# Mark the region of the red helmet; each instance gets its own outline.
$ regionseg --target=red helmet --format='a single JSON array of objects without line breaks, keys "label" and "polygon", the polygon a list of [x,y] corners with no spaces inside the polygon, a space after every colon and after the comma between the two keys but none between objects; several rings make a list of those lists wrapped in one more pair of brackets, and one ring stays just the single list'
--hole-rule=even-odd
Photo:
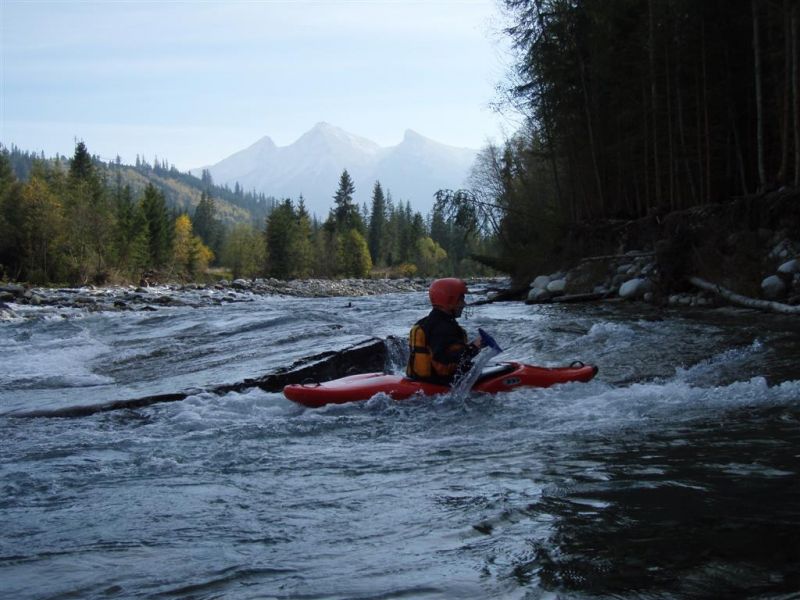
[{"label": "red helmet", "polygon": [[456,278],[444,278],[433,281],[429,289],[429,296],[431,304],[436,307],[449,311],[455,310],[457,306],[467,293],[467,285],[463,280]]}]

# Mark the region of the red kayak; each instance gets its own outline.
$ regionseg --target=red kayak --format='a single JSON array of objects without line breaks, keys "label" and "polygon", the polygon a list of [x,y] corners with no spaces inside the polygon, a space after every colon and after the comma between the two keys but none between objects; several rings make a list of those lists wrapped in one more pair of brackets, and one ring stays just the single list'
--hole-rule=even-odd
[{"label": "red kayak", "polygon": [[[366,400],[379,393],[384,393],[396,400],[406,399],[417,394],[429,396],[450,392],[450,387],[413,380],[400,375],[377,373],[365,373],[346,377],[322,383],[302,384],[293,384],[285,386],[283,392],[288,399],[305,406],[314,408],[329,404],[337,404]],[[534,387],[545,388],[559,383],[578,382],[587,382],[595,376],[598,370],[596,366],[576,362],[568,367],[548,368],[513,362],[507,362],[485,369],[472,388],[473,391],[490,393],[505,392],[520,387]]]}]

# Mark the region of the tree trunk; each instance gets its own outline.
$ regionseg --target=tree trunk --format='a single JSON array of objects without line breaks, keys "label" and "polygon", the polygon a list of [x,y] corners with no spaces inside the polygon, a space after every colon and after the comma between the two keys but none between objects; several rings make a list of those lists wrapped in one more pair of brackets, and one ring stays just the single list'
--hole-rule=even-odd
[{"label": "tree trunk", "polygon": [[581,81],[583,91],[584,105],[589,145],[595,182],[597,190],[599,204],[601,208],[602,214],[608,214],[608,207],[606,207],[597,154],[594,133],[594,129],[592,123],[592,116],[590,98],[585,72],[585,64],[582,57],[576,46],[576,53],[578,58]]},{"label": "tree trunk", "polygon": [[786,183],[789,158],[790,120],[791,88],[792,55],[791,40],[791,17],[790,0],[784,0],[783,12],[784,20],[784,68],[783,101],[780,133],[781,137],[781,160],[776,179],[781,184]]},{"label": "tree trunk", "polygon": [[689,282],[697,288],[717,294],[724,299],[733,304],[759,310],[784,314],[800,314],[800,306],[794,306],[773,301],[769,301],[752,298],[738,294],[718,285],[712,283],[698,277],[689,277]]},{"label": "tree trunk", "polygon": [[666,91],[666,110],[668,147],[669,201],[670,210],[676,210],[675,191],[675,156],[673,138],[673,123],[671,93],[671,75],[669,51],[669,47],[665,46]]},{"label": "tree trunk", "polygon": [[764,144],[764,119],[763,108],[762,75],[761,55],[760,44],[760,20],[758,6],[760,0],[752,0],[753,43],[754,59],[754,69],[756,105],[757,139],[757,159],[758,167],[759,191],[763,191],[766,187],[765,151]]},{"label": "tree trunk", "polygon": [[795,187],[800,186],[800,95],[798,71],[800,67],[798,59],[798,8],[795,4],[792,8],[791,18],[792,60],[792,80],[793,102],[794,134],[794,149],[795,153],[794,168],[794,183]]},{"label": "tree trunk", "polygon": [[649,68],[651,99],[652,121],[653,160],[654,176],[655,206],[661,206],[661,191],[658,128],[658,95],[656,75],[655,44],[655,29],[654,0],[649,0],[648,4],[649,10]]},{"label": "tree trunk", "polygon": [[[680,152],[682,156],[681,161],[683,163],[691,196],[691,204],[698,204],[698,192],[696,186],[695,179],[691,163],[689,159],[689,151],[686,138],[686,127],[684,117],[684,103],[682,91],[681,66],[681,60],[679,56],[676,65],[676,95],[678,126],[678,139],[680,147]],[[688,204],[683,194],[681,194],[682,202],[680,202],[680,208],[686,208]]]}]

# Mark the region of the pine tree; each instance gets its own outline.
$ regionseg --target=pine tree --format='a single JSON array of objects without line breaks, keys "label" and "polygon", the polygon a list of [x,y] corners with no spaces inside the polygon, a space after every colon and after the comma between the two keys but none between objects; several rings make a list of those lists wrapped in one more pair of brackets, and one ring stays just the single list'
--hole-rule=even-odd
[{"label": "pine tree", "polygon": [[163,267],[167,262],[171,253],[171,245],[170,218],[163,193],[156,189],[151,183],[145,189],[141,203],[142,211],[147,224],[149,247],[149,266],[155,268]]},{"label": "pine tree", "polygon": [[223,264],[230,268],[234,278],[253,277],[262,271],[265,260],[265,247],[263,238],[255,228],[248,224],[235,224],[226,237],[221,259]]},{"label": "pine tree", "polygon": [[72,178],[80,180],[89,180],[94,174],[94,170],[91,157],[86,147],[85,143],[82,141],[77,143],[73,157],[70,163],[70,167],[69,171]]},{"label": "pine tree", "polygon": [[383,264],[385,256],[386,214],[386,202],[380,182],[376,181],[373,191],[372,200],[372,209],[369,221],[369,230],[368,245],[373,264]]},{"label": "pine tree", "polygon": [[216,217],[216,205],[210,193],[203,191],[201,194],[201,199],[197,206],[191,219],[193,230],[197,236],[201,238],[206,245],[216,253],[220,250],[222,239],[222,225]]},{"label": "pine tree", "polygon": [[336,225],[338,232],[345,232],[354,228],[363,233],[364,226],[356,204],[353,202],[353,196],[355,189],[353,182],[346,168],[340,176],[339,187],[334,197],[335,206],[334,211]]},{"label": "pine tree", "polygon": [[296,217],[292,201],[287,199],[272,211],[268,218],[265,234],[267,255],[267,274],[272,277],[283,279],[288,279],[293,271],[293,263],[292,246],[296,230]]},{"label": "pine tree", "polygon": [[292,243],[291,252],[293,256],[293,269],[292,276],[300,278],[308,277],[312,272],[314,264],[314,252],[312,244],[313,231],[309,214],[305,206],[304,200],[301,194],[299,199],[296,217],[294,236]]}]

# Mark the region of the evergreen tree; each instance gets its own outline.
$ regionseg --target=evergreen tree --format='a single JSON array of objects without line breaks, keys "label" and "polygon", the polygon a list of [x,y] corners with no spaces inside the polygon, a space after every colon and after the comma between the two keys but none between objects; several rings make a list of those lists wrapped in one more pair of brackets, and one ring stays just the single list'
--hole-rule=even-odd
[{"label": "evergreen tree", "polygon": [[78,142],[74,155],[70,162],[69,174],[64,204],[66,223],[67,252],[72,271],[71,278],[84,283],[90,280],[104,280],[106,276],[105,269],[105,259],[111,245],[114,223],[113,216],[106,187],[94,168],[91,158],[83,142]]},{"label": "evergreen tree", "polygon": [[372,209],[369,221],[369,226],[368,245],[373,264],[380,264],[384,263],[385,255],[386,218],[386,202],[380,182],[376,181],[373,191],[372,200]]},{"label": "evergreen tree", "polygon": [[307,277],[312,273],[314,265],[314,253],[312,245],[313,241],[312,238],[313,232],[310,217],[305,205],[303,198],[301,194],[298,204],[294,234],[294,239],[292,240],[291,253],[293,257],[293,269],[292,276],[302,278]]},{"label": "evergreen tree", "polygon": [[131,255],[131,245],[138,232],[134,230],[134,221],[136,209],[130,185],[125,185],[123,188],[118,185],[115,201],[116,223],[115,234],[115,238],[117,265],[124,270],[128,268]]},{"label": "evergreen tree", "polygon": [[322,226],[318,228],[315,234],[315,241],[314,245],[315,257],[315,267],[314,271],[315,275],[325,277],[332,277],[338,275],[341,269],[340,264],[341,247],[340,238],[336,230],[335,218],[332,211],[331,212],[328,219]]},{"label": "evergreen tree", "polygon": [[355,191],[354,184],[346,168],[340,176],[339,187],[334,197],[335,206],[334,211],[336,227],[339,232],[345,232],[354,228],[363,233],[364,227],[363,222],[359,213],[357,205],[353,202],[353,195]]},{"label": "evergreen tree", "polygon": [[151,184],[147,184],[141,202],[141,207],[147,225],[149,248],[149,256],[148,267],[159,268],[166,264],[171,254],[171,247],[170,216],[167,210],[164,195]]},{"label": "evergreen tree", "polygon": [[265,246],[263,238],[255,228],[248,224],[235,224],[225,239],[223,250],[222,262],[231,269],[233,278],[250,277],[255,277],[263,268],[265,260]]},{"label": "evergreen tree", "polygon": [[78,180],[88,180],[93,177],[94,173],[92,159],[83,141],[77,143],[72,160],[70,162],[70,167],[69,172],[71,177]]},{"label": "evergreen tree", "polygon": [[201,192],[201,199],[196,208],[191,220],[194,233],[201,238],[204,243],[214,252],[219,252],[222,241],[222,225],[216,217],[217,210],[213,197],[206,191]]},{"label": "evergreen tree", "polygon": [[296,217],[291,199],[286,199],[283,203],[276,207],[268,217],[265,235],[266,239],[267,263],[267,274],[272,277],[283,279],[289,278],[293,271],[294,265],[293,261],[292,248],[296,230]]}]

